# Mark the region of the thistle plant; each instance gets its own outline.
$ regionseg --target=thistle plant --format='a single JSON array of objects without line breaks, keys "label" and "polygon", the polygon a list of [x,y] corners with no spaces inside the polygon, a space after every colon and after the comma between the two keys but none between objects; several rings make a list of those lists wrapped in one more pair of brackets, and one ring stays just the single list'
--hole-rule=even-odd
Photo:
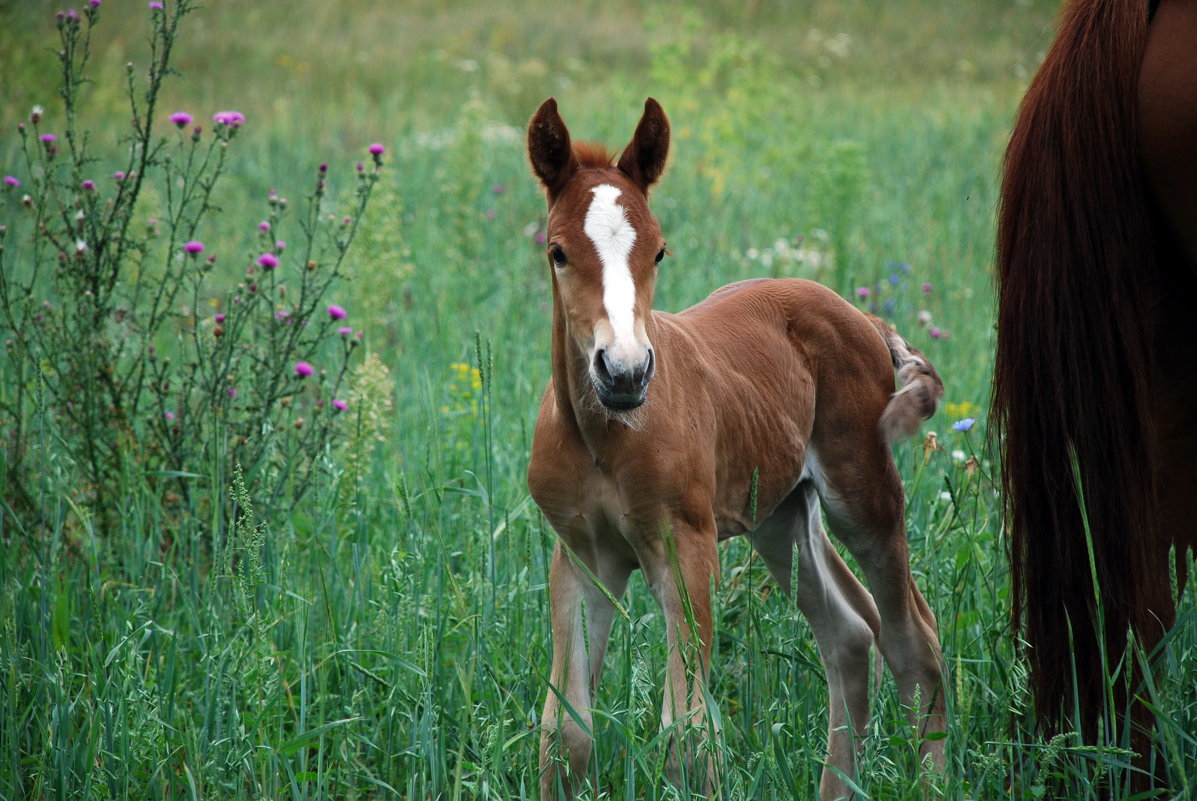
[{"label": "thistle plant", "polygon": [[[52,111],[39,104],[19,126],[19,165],[8,165],[0,194],[0,332],[9,365],[0,404],[7,488],[18,511],[38,512],[34,483],[51,462],[64,466],[101,531],[108,530],[119,513],[122,483],[129,475],[148,476],[167,505],[193,503],[194,477],[204,475],[225,487],[232,463],[244,465],[246,483],[265,515],[298,498],[309,488],[347,404],[344,381],[361,334],[353,330],[347,309],[329,302],[381,171],[385,147],[371,144],[367,161],[357,163],[355,190],[334,193],[327,163],[314,168],[298,212],[272,189],[249,251],[217,233],[212,222],[236,140],[251,123],[240,111],[219,111],[200,123],[189,111],[164,111],[158,102],[184,18],[196,7],[192,0],[149,4],[149,65],[126,64],[123,76],[132,132],[114,142],[87,127],[80,98],[94,80],[87,72],[93,34],[100,24],[101,1],[91,0],[82,11],[57,14],[60,107]],[[348,210],[334,210],[336,197],[348,198]],[[219,504],[219,491],[205,501]]]}]

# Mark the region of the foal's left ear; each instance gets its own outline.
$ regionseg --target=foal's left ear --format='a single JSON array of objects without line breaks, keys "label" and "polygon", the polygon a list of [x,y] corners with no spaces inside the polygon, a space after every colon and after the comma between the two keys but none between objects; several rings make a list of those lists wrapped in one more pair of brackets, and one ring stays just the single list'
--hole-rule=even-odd
[{"label": "foal's left ear", "polygon": [[644,112],[631,141],[624,150],[618,162],[618,168],[625,173],[646,192],[663,174],[668,154],[670,139],[670,124],[662,106],[653,98],[649,97],[645,103]]}]

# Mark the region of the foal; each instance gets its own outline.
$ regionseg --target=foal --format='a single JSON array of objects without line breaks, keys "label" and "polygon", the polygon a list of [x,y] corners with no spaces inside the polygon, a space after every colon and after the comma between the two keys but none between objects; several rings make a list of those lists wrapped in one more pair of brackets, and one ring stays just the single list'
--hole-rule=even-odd
[{"label": "foal", "polygon": [[[531,165],[546,192],[549,209],[547,257],[553,286],[552,375],[538,414],[528,475],[530,492],[559,536],[550,575],[554,661],[542,720],[541,797],[573,796],[583,780],[591,749],[591,694],[598,680],[615,608],[632,571],[639,567],[664,614],[669,649],[661,726],[680,720],[689,728],[671,747],[671,771],[696,762],[705,719],[704,695],[712,638],[710,584],[719,576],[718,541],[747,534],[784,591],[793,595],[816,635],[831,698],[827,764],[852,777],[857,745],[868,719],[871,648],[876,642],[896,677],[904,703],[918,703],[923,733],[945,729],[942,660],[934,616],[914,583],[908,564],[903,489],[888,447],[895,438],[911,435],[934,411],[944,389],[932,365],[881,320],[864,314],[818,283],[794,279],[745,281],[725,287],[678,316],[651,310],[657,266],[667,253],[659,224],[647,207],[647,193],[663,172],[669,146],[670,126],[661,106],[650,97],[632,140],[617,162],[599,147],[574,145],[551,97],[532,117],[527,138]],[[853,576],[824,533],[820,509],[866,573],[873,595]],[[820,782],[822,799],[847,797],[851,789],[827,767]],[[942,739],[923,744],[923,752],[942,768]],[[895,367],[902,387],[893,392]]]}]

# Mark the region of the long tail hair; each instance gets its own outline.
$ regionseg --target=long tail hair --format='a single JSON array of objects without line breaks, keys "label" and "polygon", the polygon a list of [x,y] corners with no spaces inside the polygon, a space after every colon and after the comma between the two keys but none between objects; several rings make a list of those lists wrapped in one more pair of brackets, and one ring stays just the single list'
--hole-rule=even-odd
[{"label": "long tail hair", "polygon": [[1053,732],[1079,708],[1082,731],[1092,737],[1106,707],[1107,687],[1103,665],[1116,666],[1126,650],[1128,627],[1153,645],[1160,637],[1160,620],[1149,619],[1143,599],[1149,583],[1168,579],[1148,571],[1149,537],[1159,536],[1154,517],[1154,447],[1147,386],[1152,371],[1147,290],[1156,267],[1151,213],[1139,159],[1136,109],[1137,81],[1147,36],[1148,4],[1143,0],[1073,0],[1063,12],[1058,36],[1022,102],[1005,159],[997,235],[998,336],[992,409],[1003,454],[1002,471],[1010,542],[1016,631],[1021,621],[1038,718]]}]

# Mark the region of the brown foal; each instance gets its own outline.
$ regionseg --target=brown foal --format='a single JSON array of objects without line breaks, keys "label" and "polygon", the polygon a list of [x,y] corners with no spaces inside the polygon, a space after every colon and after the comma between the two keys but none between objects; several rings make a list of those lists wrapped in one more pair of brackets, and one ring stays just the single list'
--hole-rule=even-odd
[{"label": "brown foal", "polygon": [[[889,449],[894,439],[910,435],[934,412],[944,388],[932,365],[885,323],[860,311],[825,287],[798,279],[745,281],[725,287],[678,315],[651,310],[657,265],[667,253],[661,230],[647,203],[649,189],[663,173],[671,134],[661,105],[649,98],[633,138],[617,161],[602,148],[573,144],[554,100],[548,99],[529,122],[528,145],[532,168],[546,192],[549,209],[547,254],[553,289],[552,377],[541,402],[527,478],[532,495],[559,536],[550,575],[554,661],[542,720],[541,797],[572,797],[583,782],[592,746],[592,701],[616,607],[633,569],[640,568],[665,617],[669,656],[661,726],[677,725],[669,756],[672,773],[688,766],[710,790],[714,770],[700,765],[711,730],[704,700],[712,639],[711,584],[719,578],[718,541],[746,533],[783,589],[794,598],[814,631],[831,695],[827,765],[853,777],[858,741],[868,720],[872,647],[878,644],[924,734],[945,729],[943,665],[934,616],[913,581],[908,564],[903,488]],[[864,571],[872,594],[857,580],[827,538],[820,510]],[[852,790],[826,766],[821,781],[822,799],[847,797]],[[932,737],[922,752],[942,769],[942,739]]]}]

